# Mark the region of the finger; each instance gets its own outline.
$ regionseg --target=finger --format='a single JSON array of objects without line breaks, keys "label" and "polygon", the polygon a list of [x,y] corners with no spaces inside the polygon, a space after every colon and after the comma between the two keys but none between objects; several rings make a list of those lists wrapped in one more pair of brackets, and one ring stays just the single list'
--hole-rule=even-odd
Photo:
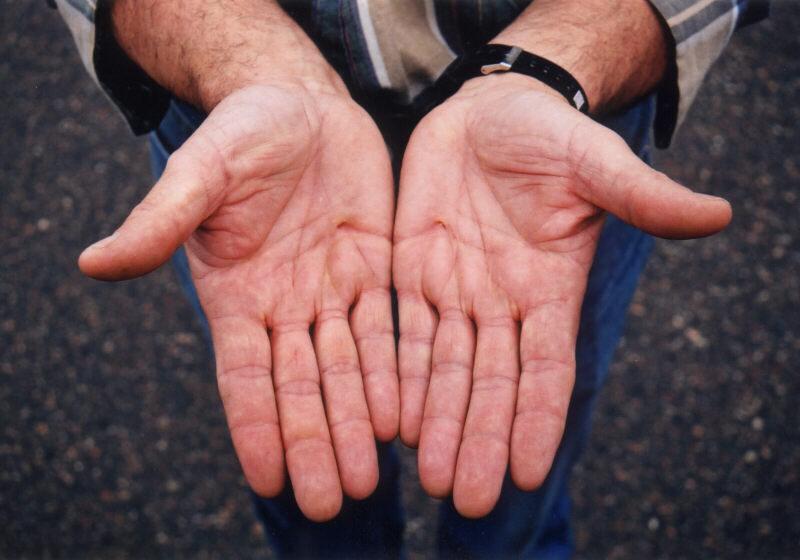
[{"label": "finger", "polygon": [[226,317],[215,319],[208,317],[215,351],[218,385],[233,443],[246,478],[255,492],[263,497],[272,497],[280,492],[284,484],[284,454],[272,381],[270,349],[265,326],[259,321],[243,317]]},{"label": "finger", "polygon": [[352,498],[362,499],[371,494],[377,484],[378,476],[377,456],[372,426],[366,401],[356,347],[350,332],[346,310],[332,310],[320,312],[315,323],[314,340],[322,384],[328,424],[334,447],[339,474],[344,492]]},{"label": "finger", "polygon": [[307,325],[275,327],[272,332],[273,361],[277,403],[286,456],[286,462],[298,507],[312,521],[322,521],[330,519],[338,513],[342,502],[342,492],[335,458],[322,401],[317,364]]},{"label": "finger", "polygon": [[458,309],[452,309],[441,314],[434,342],[430,383],[420,433],[418,456],[419,477],[423,487],[432,497],[443,497],[449,495],[452,490],[457,457],[469,400],[475,345],[475,330],[472,321]]},{"label": "finger", "polygon": [[433,342],[438,320],[435,312],[420,293],[405,292],[398,290],[398,316],[399,322],[398,369],[400,388],[400,435],[403,442],[410,447],[416,447],[419,443],[420,430],[430,377]]},{"label": "finger", "polygon": [[91,277],[104,280],[123,280],[147,274],[165,262],[191,235],[194,231],[211,212],[208,193],[217,188],[215,184],[221,171],[212,164],[210,158],[203,158],[198,142],[190,139],[185,146],[171,156],[162,176],[144,199],[133,210],[115,233],[87,248],[79,257],[79,266],[83,273]]},{"label": "finger", "polygon": [[578,170],[587,200],[646,232],[660,237],[680,239],[707,236],[722,230],[731,220],[731,206],[725,199],[696,193],[651,168],[636,156],[619,136],[595,123],[587,123],[574,134],[581,144],[571,151],[576,160]]},{"label": "finger", "polygon": [[521,329],[520,340],[520,376],[515,417],[512,430],[510,463],[512,479],[521,490],[533,490],[541,485],[551,466],[563,433],[575,375],[575,341],[577,333],[579,306],[560,300],[555,300],[550,303],[539,305],[525,315]]},{"label": "finger", "polygon": [[380,441],[390,441],[396,437],[399,426],[400,406],[395,343],[390,295],[387,288],[363,291],[351,314],[350,323],[357,347],[369,412],[375,435]]},{"label": "finger", "polygon": [[517,323],[509,317],[478,324],[478,328],[471,396],[458,457],[453,491],[454,505],[461,515],[471,518],[481,517],[489,513],[497,502],[508,465],[510,438],[516,403],[519,372],[519,340]]}]

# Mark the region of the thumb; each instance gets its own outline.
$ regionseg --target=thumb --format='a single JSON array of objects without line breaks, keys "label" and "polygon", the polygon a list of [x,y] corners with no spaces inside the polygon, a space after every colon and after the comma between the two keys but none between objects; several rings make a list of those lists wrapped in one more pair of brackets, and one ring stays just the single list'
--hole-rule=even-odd
[{"label": "thumb", "polygon": [[576,159],[576,167],[583,189],[583,195],[587,200],[646,232],[659,237],[675,239],[695,238],[711,235],[725,228],[731,220],[732,214],[730,204],[722,198],[696,193],[654,170],[638,158],[617,134],[592,122],[587,128],[583,145],[572,153],[582,155]]},{"label": "thumb", "polygon": [[203,176],[203,169],[208,170],[208,162],[202,163],[198,158],[190,156],[185,147],[171,156],[162,176],[148,194],[132,211],[116,232],[84,250],[78,261],[81,271],[88,276],[101,280],[125,280],[149,273],[168,260],[210,213],[208,192],[210,175]]}]

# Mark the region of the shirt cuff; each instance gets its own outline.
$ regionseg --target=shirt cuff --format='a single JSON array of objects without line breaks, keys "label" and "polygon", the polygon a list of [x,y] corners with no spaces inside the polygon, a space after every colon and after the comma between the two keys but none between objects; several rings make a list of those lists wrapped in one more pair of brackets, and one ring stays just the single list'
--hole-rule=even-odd
[{"label": "shirt cuff", "polygon": [[161,87],[127,56],[115,40],[111,23],[111,0],[54,0],[62,17],[70,29],[84,65],[89,74],[118,108],[135,134],[143,134],[156,128],[167,111],[171,97],[168,91]]},{"label": "shirt cuff", "polygon": [[762,19],[768,15],[770,0],[648,0],[661,17],[666,31],[671,55],[670,67],[658,92],[657,110],[654,131],[656,147],[668,147],[675,130],[684,119],[709,69],[721,53],[735,30],[742,26]]}]

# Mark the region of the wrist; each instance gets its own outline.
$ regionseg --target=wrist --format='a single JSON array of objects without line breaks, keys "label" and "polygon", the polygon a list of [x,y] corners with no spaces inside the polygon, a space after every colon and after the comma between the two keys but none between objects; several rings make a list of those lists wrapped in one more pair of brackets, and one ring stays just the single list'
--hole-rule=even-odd
[{"label": "wrist", "polygon": [[504,73],[497,73],[476,77],[466,81],[454,97],[459,99],[480,100],[481,103],[492,103],[500,100],[513,90],[534,91],[551,96],[567,105],[570,105],[562,94],[538,79],[518,73],[508,72]]},{"label": "wrist", "polygon": [[517,46],[553,62],[568,71],[584,89],[593,114],[604,113],[617,109],[647,93],[657,85],[664,74],[667,62],[667,44],[660,21],[647,0],[537,0],[512,24],[495,37],[491,42]]},{"label": "wrist", "polygon": [[115,0],[111,13],[114,36],[124,52],[158,83],[180,98],[208,112],[220,101],[235,90],[258,84],[284,84],[317,93],[347,94],[346,87],[309,38],[273,1],[254,0],[223,5],[209,0],[162,2],[155,0]]},{"label": "wrist", "polygon": [[252,49],[242,46],[215,64],[209,64],[201,59],[188,71],[194,91],[189,93],[204,110],[209,111],[223,99],[237,90],[256,85],[268,85],[288,87],[294,89],[298,88],[316,94],[329,94],[348,95],[346,87],[338,75],[315,49],[305,49],[295,45],[280,49],[283,54],[266,56],[264,49]]},{"label": "wrist", "polygon": [[196,96],[204,109],[209,110],[235,90],[258,84],[281,85],[303,89],[313,93],[339,94],[348,95],[346,87],[340,77],[327,62],[313,43],[291,19],[282,12],[244,27],[236,17],[226,22],[230,39],[221,50],[212,53],[201,47],[189,58],[190,67],[186,70],[196,88]]}]

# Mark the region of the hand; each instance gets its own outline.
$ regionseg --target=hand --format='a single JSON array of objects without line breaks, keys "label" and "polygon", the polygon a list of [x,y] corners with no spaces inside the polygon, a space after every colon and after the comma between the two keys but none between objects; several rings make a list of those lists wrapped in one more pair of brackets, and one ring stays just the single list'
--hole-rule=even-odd
[{"label": "hand", "polygon": [[399,301],[400,342],[398,351],[401,400],[401,437],[406,444],[418,447],[419,472],[423,487],[434,497],[452,494],[457,511],[468,517],[480,517],[494,508],[510,458],[511,477],[519,488],[532,491],[544,481],[561,438],[575,374],[575,340],[587,277],[607,210],[647,232],[664,237],[682,238],[707,235],[722,229],[730,219],[730,206],[721,199],[695,194],[644,165],[617,135],[571,108],[559,94],[527,76],[509,75],[476,78],[423,120],[412,135],[403,164],[395,225],[393,273]]},{"label": "hand", "polygon": [[388,157],[380,133],[366,114],[347,97],[282,86],[254,86],[234,92],[220,103],[191,138],[170,159],[162,177],[114,235],[85,250],[79,261],[83,272],[95,278],[117,280],[145,274],[162,264],[184,242],[196,287],[210,326],[215,350],[219,387],[236,451],[250,485],[262,496],[276,495],[284,484],[284,456],[299,508],[312,520],[328,520],[339,511],[343,491],[353,498],[365,498],[376,487],[378,474],[374,437],[390,441],[397,433],[399,408],[389,288],[394,187]]}]

